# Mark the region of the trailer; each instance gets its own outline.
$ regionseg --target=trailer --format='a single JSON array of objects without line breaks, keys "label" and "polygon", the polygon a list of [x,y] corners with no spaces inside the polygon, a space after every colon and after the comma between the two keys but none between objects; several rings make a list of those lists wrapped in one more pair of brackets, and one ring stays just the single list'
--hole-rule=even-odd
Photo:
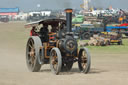
[{"label": "trailer", "polygon": [[106,29],[107,32],[118,32],[122,34],[126,34],[124,35],[128,36],[128,26],[107,26]]}]

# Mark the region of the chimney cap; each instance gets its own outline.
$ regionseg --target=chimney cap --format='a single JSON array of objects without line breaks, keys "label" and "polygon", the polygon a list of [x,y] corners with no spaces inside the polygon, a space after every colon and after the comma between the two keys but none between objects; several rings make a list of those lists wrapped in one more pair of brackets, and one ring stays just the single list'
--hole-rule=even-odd
[{"label": "chimney cap", "polygon": [[73,11],[73,9],[69,8],[65,9],[65,12],[68,13],[72,13]]}]

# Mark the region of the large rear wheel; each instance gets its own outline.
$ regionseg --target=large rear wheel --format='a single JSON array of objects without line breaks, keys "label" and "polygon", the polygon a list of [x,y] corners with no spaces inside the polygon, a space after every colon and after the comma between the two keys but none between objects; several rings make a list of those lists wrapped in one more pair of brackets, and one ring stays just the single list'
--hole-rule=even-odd
[{"label": "large rear wheel", "polygon": [[90,54],[87,48],[81,48],[79,52],[78,61],[79,70],[84,73],[88,73],[90,69],[91,63],[91,59]]},{"label": "large rear wheel", "polygon": [[62,58],[60,50],[57,48],[53,48],[50,53],[50,64],[51,70],[54,74],[58,75],[61,70],[62,64]]},{"label": "large rear wheel", "polygon": [[38,72],[40,70],[41,66],[41,65],[38,60],[38,57],[40,57],[40,48],[42,45],[40,38],[37,36],[33,36],[29,38],[27,43],[26,50],[26,61],[28,69],[33,72]]}]

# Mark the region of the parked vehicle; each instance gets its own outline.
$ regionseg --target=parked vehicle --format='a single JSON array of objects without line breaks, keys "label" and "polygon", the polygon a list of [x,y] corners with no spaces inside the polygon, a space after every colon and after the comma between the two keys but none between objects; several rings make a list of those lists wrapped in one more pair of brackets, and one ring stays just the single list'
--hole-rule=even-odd
[{"label": "parked vehicle", "polygon": [[104,31],[104,28],[95,28],[94,25],[90,24],[76,24],[72,30],[73,30],[74,34],[78,34],[79,38],[84,40],[85,39],[90,39],[90,37],[91,37],[95,34],[96,34],[100,33]]},{"label": "parked vehicle", "polygon": [[109,23],[114,23],[112,22],[116,23],[118,22],[116,22],[117,20],[117,19],[113,17],[108,17],[108,18],[107,20],[107,16],[103,21],[103,24],[100,24],[102,25],[97,27],[92,24],[73,24],[73,29],[72,29],[75,34],[79,36],[80,39],[90,39],[90,37],[91,37],[95,34],[100,34],[102,32],[116,32],[122,34],[126,34],[124,35],[128,36],[128,24],[127,23],[121,24],[117,24],[114,26],[110,26],[113,25],[114,24],[111,24],[109,27],[108,25]]},{"label": "parked vehicle", "polygon": [[0,21],[3,22],[9,22],[9,17],[7,15],[3,15],[1,16],[0,17]]},{"label": "parked vehicle", "polygon": [[122,36],[121,33],[111,32],[102,32],[102,35],[103,33],[105,37],[110,39],[110,44],[118,43],[116,44],[121,45],[123,44],[122,40]]},{"label": "parked vehicle", "polygon": [[41,20],[43,17],[40,12],[33,12],[29,13],[29,14],[27,18],[27,22],[32,22]]},{"label": "parked vehicle", "polygon": [[81,25],[84,21],[84,16],[82,15],[78,15],[72,19],[72,23],[75,24],[80,24],[81,22]]}]

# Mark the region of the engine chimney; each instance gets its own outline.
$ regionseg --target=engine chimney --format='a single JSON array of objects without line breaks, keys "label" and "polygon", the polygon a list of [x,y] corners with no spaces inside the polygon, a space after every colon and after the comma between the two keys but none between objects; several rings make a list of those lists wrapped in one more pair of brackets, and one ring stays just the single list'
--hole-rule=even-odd
[{"label": "engine chimney", "polygon": [[66,31],[68,32],[72,32],[72,28],[71,30],[72,24],[72,11],[74,10],[70,9],[65,9],[66,15],[66,24],[67,28]]}]

